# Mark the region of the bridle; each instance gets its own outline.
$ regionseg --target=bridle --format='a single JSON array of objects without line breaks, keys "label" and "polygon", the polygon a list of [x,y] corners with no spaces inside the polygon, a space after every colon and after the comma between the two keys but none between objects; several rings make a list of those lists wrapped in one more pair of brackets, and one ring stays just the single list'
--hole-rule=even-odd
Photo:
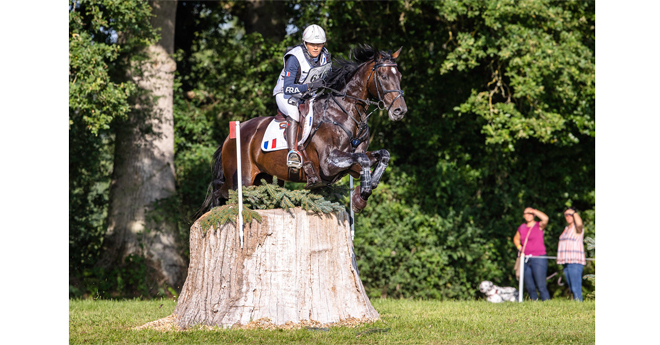
[{"label": "bridle", "polygon": [[[367,79],[366,85],[368,89],[370,77],[375,74],[375,85],[378,97],[378,102],[374,102],[368,99],[361,99],[333,89],[326,86],[320,87],[332,91],[324,104],[323,116],[312,133],[308,137],[307,142],[303,149],[306,149],[314,135],[323,123],[328,122],[341,128],[348,136],[353,152],[363,142],[366,140],[365,135],[368,133],[369,127],[367,123],[369,117],[377,110],[384,110],[386,106],[384,96],[388,93],[395,92],[400,93],[390,104],[387,108],[388,113],[392,106],[400,97],[404,96],[404,91],[400,89],[398,90],[385,90],[380,81],[378,70],[381,67],[395,67],[398,65],[394,62],[386,63],[379,63],[374,58],[374,65]],[[328,107],[328,103],[331,98],[340,109],[354,121],[356,122],[358,128],[358,132],[354,138],[352,134],[345,126],[338,122],[326,118],[326,112]],[[361,122],[356,119],[335,99],[335,95],[343,98],[347,97],[355,100],[354,107],[360,117]],[[376,108],[367,114],[363,115],[357,107],[358,101],[363,103],[362,106],[364,113],[366,113],[370,105],[376,105]]]},{"label": "bridle", "polygon": [[[387,107],[387,111],[389,112],[392,106],[400,97],[404,96],[404,91],[400,89],[398,90],[385,90],[379,77],[378,68],[383,67],[396,67],[398,63],[379,63],[375,62],[371,72],[370,73],[366,84],[368,88],[370,77],[375,74],[375,86],[377,93],[378,97],[378,101],[377,105],[379,110],[385,110],[385,103],[384,97],[387,93],[396,92],[400,94],[391,102],[389,107]],[[381,90],[383,91],[381,95]]]}]

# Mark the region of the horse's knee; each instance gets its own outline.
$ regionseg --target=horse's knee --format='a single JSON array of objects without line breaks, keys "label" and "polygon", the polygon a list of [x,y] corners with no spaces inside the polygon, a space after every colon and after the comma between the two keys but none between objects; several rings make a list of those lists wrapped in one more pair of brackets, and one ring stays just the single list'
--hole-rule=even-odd
[{"label": "horse's knee", "polygon": [[388,151],[384,149],[381,149],[380,151],[380,155],[381,157],[380,162],[386,165],[388,164],[390,159],[390,155]]}]

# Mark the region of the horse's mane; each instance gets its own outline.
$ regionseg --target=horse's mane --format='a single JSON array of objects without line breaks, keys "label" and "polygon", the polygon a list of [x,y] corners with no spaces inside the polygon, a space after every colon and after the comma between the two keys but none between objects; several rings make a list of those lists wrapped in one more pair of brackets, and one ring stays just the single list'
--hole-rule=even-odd
[{"label": "horse's mane", "polygon": [[[352,48],[348,59],[340,58],[333,60],[333,68],[326,78],[326,85],[331,88],[337,90],[341,90],[351,79],[359,68],[364,64],[374,60],[376,53],[378,50],[369,45],[363,44],[359,44]],[[393,60],[390,53],[382,51],[380,51],[381,59],[384,60]]]}]

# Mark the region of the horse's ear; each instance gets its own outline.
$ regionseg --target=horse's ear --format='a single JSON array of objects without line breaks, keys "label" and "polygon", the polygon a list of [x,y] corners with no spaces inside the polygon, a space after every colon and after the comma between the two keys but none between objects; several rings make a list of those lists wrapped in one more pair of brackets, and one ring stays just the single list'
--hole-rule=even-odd
[{"label": "horse's ear", "polygon": [[403,47],[400,47],[398,50],[391,55],[393,57],[391,58],[397,59]]}]

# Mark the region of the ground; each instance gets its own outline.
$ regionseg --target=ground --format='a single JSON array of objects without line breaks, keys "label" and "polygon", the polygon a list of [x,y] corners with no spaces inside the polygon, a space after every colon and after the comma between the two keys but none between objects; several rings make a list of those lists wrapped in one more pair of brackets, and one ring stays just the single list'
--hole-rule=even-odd
[{"label": "ground", "polygon": [[148,322],[167,317],[174,309],[175,303],[172,299],[144,301],[135,300],[125,301],[69,300],[69,344],[293,344],[591,344],[595,343],[595,303],[592,299],[581,303],[563,299],[541,302],[508,303],[494,304],[483,301],[424,301],[377,299],[370,301],[381,316],[381,321],[357,327],[305,328],[294,330],[196,330],[181,332],[132,329]]}]

